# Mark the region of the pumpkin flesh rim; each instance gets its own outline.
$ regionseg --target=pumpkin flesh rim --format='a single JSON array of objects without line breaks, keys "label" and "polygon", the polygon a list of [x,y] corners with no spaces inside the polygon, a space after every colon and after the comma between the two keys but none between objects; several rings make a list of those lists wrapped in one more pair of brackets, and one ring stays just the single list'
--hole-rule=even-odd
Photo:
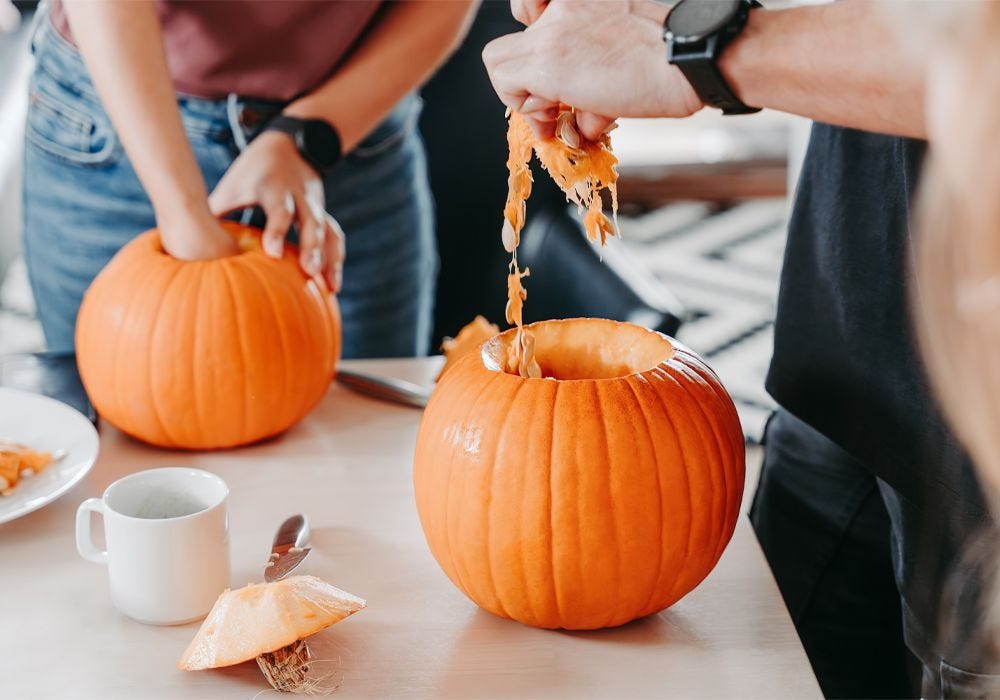
[{"label": "pumpkin flesh rim", "polygon": [[523,326],[535,336],[535,357],[542,370],[542,378],[528,378],[507,370],[506,358],[516,340],[517,329],[512,328],[489,339],[481,345],[478,359],[485,370],[529,381],[613,381],[646,374],[675,357],[677,348],[668,336],[632,323],[592,318],[575,318],[541,321]]},{"label": "pumpkin flesh rim", "polygon": [[[222,219],[219,223],[225,232],[233,238],[238,247],[238,252],[218,258],[214,258],[203,260],[182,260],[175,258],[164,248],[160,232],[158,228],[151,229],[150,245],[155,253],[161,256],[180,263],[191,262],[208,262],[235,259],[256,251],[262,251],[261,232],[235,222]],[[285,242],[283,246],[289,244]]]}]

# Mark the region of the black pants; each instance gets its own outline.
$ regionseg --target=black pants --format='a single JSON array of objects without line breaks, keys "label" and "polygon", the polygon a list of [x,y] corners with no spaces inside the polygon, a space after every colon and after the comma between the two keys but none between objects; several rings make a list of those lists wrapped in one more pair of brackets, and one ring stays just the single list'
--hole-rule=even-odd
[{"label": "black pants", "polygon": [[[915,644],[914,639],[926,638],[926,629],[900,592],[911,588],[910,581],[900,580],[909,574],[899,564],[907,549],[933,541],[921,537],[920,528],[932,522],[915,513],[866,467],[817,432],[785,411],[774,414],[765,434],[765,458],[750,517],[824,694],[829,698],[962,697],[1000,698],[1000,677],[995,666],[985,665],[992,673],[970,673],[966,664],[956,663],[932,641]],[[974,640],[974,630],[969,629],[964,649],[988,656],[987,639]]]}]

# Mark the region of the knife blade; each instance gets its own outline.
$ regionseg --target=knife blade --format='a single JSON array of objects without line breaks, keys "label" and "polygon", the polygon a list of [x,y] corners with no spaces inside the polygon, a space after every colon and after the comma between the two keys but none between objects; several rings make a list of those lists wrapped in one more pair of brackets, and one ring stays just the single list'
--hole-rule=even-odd
[{"label": "knife blade", "polygon": [[344,386],[358,393],[387,401],[420,408],[426,407],[431,392],[430,388],[400,379],[373,375],[345,370],[338,370],[336,380]]},{"label": "knife blade", "polygon": [[312,549],[305,546],[309,541],[310,532],[307,517],[302,514],[297,514],[285,520],[279,529],[274,539],[269,560],[265,567],[264,574],[265,581],[269,583],[279,580],[287,575],[300,564]]}]

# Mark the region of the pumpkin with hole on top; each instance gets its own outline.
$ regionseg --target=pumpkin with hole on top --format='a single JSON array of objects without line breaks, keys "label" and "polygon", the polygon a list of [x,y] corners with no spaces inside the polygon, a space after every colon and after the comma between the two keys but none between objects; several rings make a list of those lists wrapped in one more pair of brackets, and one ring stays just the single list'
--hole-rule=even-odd
[{"label": "pumpkin with hole on top", "polygon": [[502,370],[515,330],[506,331],[458,359],[436,386],[420,426],[415,453],[414,484],[419,515],[430,550],[451,581],[478,605],[493,613],[543,628],[590,629],[616,626],[665,609],[694,588],[712,570],[729,541],[738,518],[744,482],[744,440],[734,405],[714,373],[691,351],[664,335],[631,324],[595,319],[542,321],[525,327],[536,336],[535,355],[543,377],[527,378]]},{"label": "pumpkin with hole on top", "polygon": [[82,301],[76,327],[76,360],[87,394],[102,417],[126,433],[157,446],[193,449],[225,448],[250,443],[281,433],[305,416],[320,401],[332,380],[340,354],[340,318],[336,301],[320,278],[309,278],[300,270],[295,247],[286,243],[282,259],[275,260],[262,253],[259,230],[223,221],[223,226],[237,240],[241,253],[220,259],[181,262],[165,252],[156,229],[142,234],[122,248],[95,279]]}]

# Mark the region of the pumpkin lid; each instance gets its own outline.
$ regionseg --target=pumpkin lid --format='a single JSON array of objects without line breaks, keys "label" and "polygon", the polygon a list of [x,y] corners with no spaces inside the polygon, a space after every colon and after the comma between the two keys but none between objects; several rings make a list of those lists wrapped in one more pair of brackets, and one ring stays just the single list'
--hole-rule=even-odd
[{"label": "pumpkin lid", "polygon": [[337,588],[314,576],[299,575],[290,577],[271,583],[249,585],[243,588],[223,592],[178,662],[178,667],[183,670],[198,670],[233,665],[281,648],[322,630],[367,606],[364,600]]}]

